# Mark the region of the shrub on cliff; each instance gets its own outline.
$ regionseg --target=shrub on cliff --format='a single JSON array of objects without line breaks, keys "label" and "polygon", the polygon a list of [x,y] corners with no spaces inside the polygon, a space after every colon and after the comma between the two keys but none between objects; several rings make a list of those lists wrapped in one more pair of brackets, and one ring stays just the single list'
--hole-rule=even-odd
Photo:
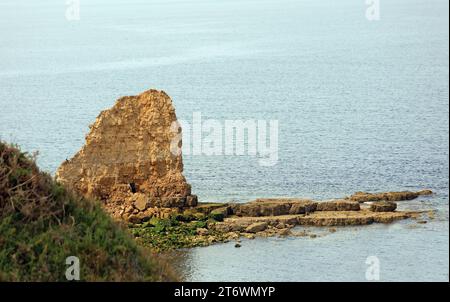
[{"label": "shrub on cliff", "polygon": [[162,281],[175,279],[167,264],[163,264],[161,259],[152,258],[140,249],[125,229],[113,222],[109,216],[103,211],[98,203],[84,199],[69,191],[52,179],[50,175],[39,171],[32,157],[13,146],[0,142],[0,281],[66,281],[66,257],[75,256],[80,259],[80,279],[87,281]]}]

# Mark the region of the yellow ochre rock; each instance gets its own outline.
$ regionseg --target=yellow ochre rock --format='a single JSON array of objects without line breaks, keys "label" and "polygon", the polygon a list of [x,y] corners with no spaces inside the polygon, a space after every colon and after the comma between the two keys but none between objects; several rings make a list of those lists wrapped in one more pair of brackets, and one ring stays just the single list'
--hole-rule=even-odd
[{"label": "yellow ochre rock", "polygon": [[90,131],[86,137],[86,143],[78,153],[71,159],[64,162],[57,170],[56,179],[60,182],[71,187],[80,193],[86,196],[94,197],[105,202],[107,208],[111,208],[112,215],[117,208],[122,213],[136,214],[136,211],[144,211],[150,207],[173,208],[182,208],[188,206],[194,206],[198,203],[196,196],[191,194],[191,188],[182,173],[183,165],[181,152],[176,152],[181,145],[181,130],[178,126],[176,115],[170,98],[164,91],[148,90],[137,96],[126,96],[119,99],[112,108],[101,112],[94,123],[90,127]]}]

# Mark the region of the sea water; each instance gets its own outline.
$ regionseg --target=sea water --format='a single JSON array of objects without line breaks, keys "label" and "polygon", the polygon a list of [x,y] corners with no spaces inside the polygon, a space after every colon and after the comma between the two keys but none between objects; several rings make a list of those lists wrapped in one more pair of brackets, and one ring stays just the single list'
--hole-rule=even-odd
[{"label": "sea water", "polygon": [[172,98],[179,118],[190,121],[194,112],[200,112],[206,120],[278,120],[278,160],[274,165],[264,166],[253,156],[211,156],[186,154],[184,158],[186,176],[201,201],[230,201],[243,202],[259,197],[308,197],[318,199],[341,197],[360,190],[375,191],[432,189],[436,194],[431,197],[401,203],[400,208],[433,209],[437,211],[434,219],[423,225],[410,220],[393,224],[341,229],[315,238],[260,239],[244,241],[239,250],[231,243],[184,251],[178,258],[178,268],[187,280],[206,281],[262,280],[267,281],[366,280],[371,256],[378,257],[380,281],[449,280],[449,218],[448,214],[449,164],[449,105],[448,0],[379,0],[377,8],[363,0],[159,0],[84,0],[68,2],[61,0],[0,0],[0,137],[30,151],[39,150],[38,164],[45,170],[54,173],[59,164],[82,147],[89,126],[101,111],[111,106],[122,95],[134,95],[151,88],[165,90]]}]

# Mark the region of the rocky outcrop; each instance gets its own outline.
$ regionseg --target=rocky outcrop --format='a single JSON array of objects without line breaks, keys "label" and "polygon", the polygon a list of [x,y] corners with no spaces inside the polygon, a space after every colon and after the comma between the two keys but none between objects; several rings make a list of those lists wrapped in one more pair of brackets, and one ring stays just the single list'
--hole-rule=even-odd
[{"label": "rocky outcrop", "polygon": [[378,201],[380,202],[375,202],[370,205],[370,210],[374,212],[392,212],[396,210],[397,206],[397,204],[393,202],[387,201]]},{"label": "rocky outcrop", "polygon": [[431,190],[421,190],[423,191],[413,192],[408,191],[398,192],[387,192],[379,193],[357,192],[347,198],[350,200],[356,201],[361,203],[365,202],[378,201],[396,201],[411,200],[421,196],[434,194]]},{"label": "rocky outcrop", "polygon": [[64,162],[59,168],[56,175],[58,181],[71,187],[80,193],[104,201],[111,212],[130,212],[136,214],[154,207],[161,208],[167,208],[193,206],[197,205],[197,197],[191,194],[191,188],[182,173],[183,167],[181,152],[174,148],[174,141],[181,148],[181,129],[177,127],[175,111],[169,96],[164,91],[150,90],[136,96],[128,96],[120,98],[111,109],[102,111],[91,126],[84,146],[73,158]]},{"label": "rocky outcrop", "polygon": [[252,217],[265,216],[274,216],[294,214],[302,214],[311,212],[315,211],[316,203],[311,200],[307,199],[258,199],[252,202],[244,204],[236,205],[233,208],[233,214],[240,216],[248,216]]},{"label": "rocky outcrop", "polygon": [[[219,210],[225,218],[213,225],[214,230],[223,233],[239,234],[245,237],[249,235],[254,236],[285,236],[291,234],[291,230],[296,226],[311,226],[326,227],[366,225],[376,223],[391,223],[398,220],[419,217],[424,212],[416,211],[395,211],[397,206],[394,202],[377,199],[379,198],[385,199],[410,198],[411,194],[404,192],[388,192],[375,194],[365,193],[358,193],[357,196],[365,196],[369,199],[376,199],[370,206],[361,206],[359,199],[353,200],[349,198],[324,201],[313,201],[308,199],[280,198],[258,199],[249,203],[239,204],[215,204],[209,203],[193,209],[213,209],[210,213]],[[430,194],[429,191],[422,191],[412,194],[417,196]]]},{"label": "rocky outcrop", "polygon": [[308,215],[301,214],[295,215],[267,216],[257,217],[233,217],[227,218],[222,222],[215,224],[214,227],[217,231],[227,232],[259,233],[264,231],[268,228],[272,228],[282,230],[286,228],[289,229],[299,225],[304,226],[345,226],[366,225],[376,223],[391,223],[397,220],[405,219],[413,217],[417,217],[422,213],[414,211],[392,212],[375,212],[365,209],[357,211],[320,211],[314,212]]},{"label": "rocky outcrop", "polygon": [[360,209],[360,204],[357,202],[345,200],[334,200],[330,201],[318,202],[317,205],[316,210],[319,211],[359,211]]},{"label": "rocky outcrop", "polygon": [[[196,234],[191,238],[182,241],[188,246],[203,246],[212,244],[216,242],[225,242],[242,238],[253,239],[257,237],[286,236],[295,236],[316,238],[338,231],[337,227],[367,225],[375,223],[391,223],[398,220],[411,218],[416,219],[423,219],[426,212],[431,220],[434,216],[432,211],[395,211],[396,203],[385,201],[372,202],[371,206],[347,199],[340,199],[317,202],[308,199],[272,198],[270,199],[259,199],[245,204],[229,203],[202,203],[195,207],[186,209],[181,212],[179,208],[169,209],[178,211],[175,216],[169,216],[178,222],[177,227],[169,232],[160,233],[160,229],[154,230],[158,235],[167,237],[167,241],[179,246],[178,242],[173,240],[180,234],[185,234],[187,229],[189,234]],[[152,226],[152,221],[141,224],[137,224],[137,228],[142,227]],[[309,227],[328,227],[328,232],[322,229]],[[154,237],[150,236],[150,243],[154,245]],[[421,220],[416,223],[426,223],[426,220]],[[138,232],[138,237],[142,235]]]},{"label": "rocky outcrop", "polygon": [[360,207],[359,203],[354,201],[341,199],[321,202],[316,202],[309,199],[279,198],[271,198],[267,199],[260,199],[244,204],[234,204],[228,206],[229,210],[226,216],[233,215],[244,217],[278,216],[285,215],[308,214],[317,211],[359,211]]},{"label": "rocky outcrop", "polygon": [[196,212],[208,215],[209,214],[213,211],[216,210],[220,210],[225,207],[229,207],[228,204],[224,203],[199,203],[195,209]]},{"label": "rocky outcrop", "polygon": [[258,222],[256,223],[250,224],[247,228],[246,226],[245,232],[250,233],[255,233],[264,231],[268,227],[268,223],[266,222]]}]

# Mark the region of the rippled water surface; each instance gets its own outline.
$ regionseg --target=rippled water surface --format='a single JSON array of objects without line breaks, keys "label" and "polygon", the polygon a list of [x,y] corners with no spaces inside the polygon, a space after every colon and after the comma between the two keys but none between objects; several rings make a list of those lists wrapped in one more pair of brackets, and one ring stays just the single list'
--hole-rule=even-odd
[{"label": "rippled water surface", "polygon": [[405,208],[437,209],[436,219],[424,225],[409,221],[394,224],[344,229],[318,238],[260,239],[244,242],[238,250],[232,243],[190,250],[179,256],[179,266],[188,280],[336,280],[365,280],[366,258],[372,254],[380,258],[381,280],[448,280],[449,262],[448,187],[449,158],[448,87],[448,0],[380,0],[381,20],[369,22],[365,16],[366,5],[364,0],[265,0],[157,1],[81,0],[80,21],[68,22],[65,18],[65,0],[1,0],[0,5],[0,138],[21,144],[26,150],[40,150],[39,165],[52,173],[63,160],[70,157],[81,147],[89,126],[100,111],[111,106],[119,96],[136,94],[150,88],[163,89],[172,97],[179,117],[191,121],[193,112],[200,112],[205,119],[273,119],[279,121],[279,160],[275,166],[262,167],[256,158],[244,156],[185,156],[185,174],[202,201],[246,201],[256,197],[283,196],[302,196],[322,199],[342,196],[361,190],[374,191],[432,189],[437,195],[400,205]]}]

